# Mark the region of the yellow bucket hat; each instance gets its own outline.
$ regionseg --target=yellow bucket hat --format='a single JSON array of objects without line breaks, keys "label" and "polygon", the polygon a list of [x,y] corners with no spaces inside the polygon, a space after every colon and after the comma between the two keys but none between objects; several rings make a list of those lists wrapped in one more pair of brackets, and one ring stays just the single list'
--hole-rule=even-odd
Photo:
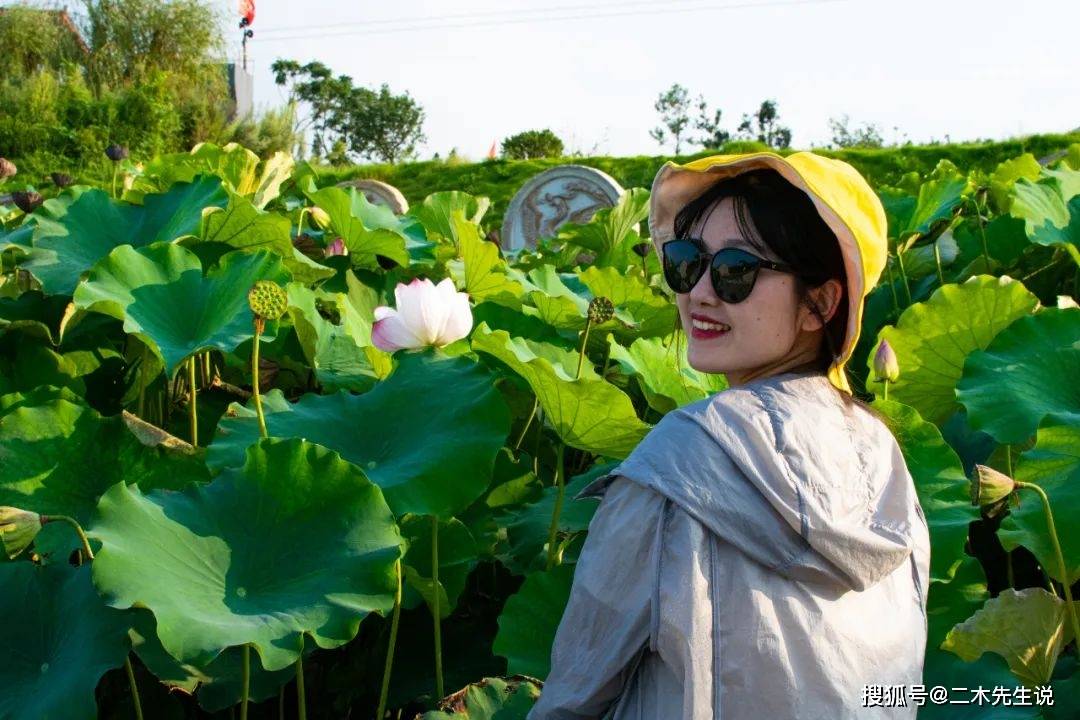
[{"label": "yellow bucket hat", "polygon": [[773,169],[795,186],[808,194],[821,217],[836,235],[842,252],[847,277],[848,325],[838,357],[828,369],[828,378],[833,385],[848,393],[853,393],[842,370],[854,351],[860,333],[864,298],[876,284],[886,264],[888,252],[886,215],[881,201],[862,175],[846,162],[802,151],[784,157],[772,152],[714,155],[680,165],[668,160],[660,169],[653,180],[650,201],[649,230],[659,256],[662,244],[673,237],[675,216],[683,207],[720,179],[763,168]]}]

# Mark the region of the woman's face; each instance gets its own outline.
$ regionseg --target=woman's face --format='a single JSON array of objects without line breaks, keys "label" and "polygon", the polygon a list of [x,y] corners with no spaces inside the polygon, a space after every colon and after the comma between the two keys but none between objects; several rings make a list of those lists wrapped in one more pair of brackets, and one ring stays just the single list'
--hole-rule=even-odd
[{"label": "woman's face", "polygon": [[[676,295],[683,330],[688,337],[688,363],[701,372],[724,374],[731,386],[797,369],[815,361],[823,338],[823,324],[811,310],[797,301],[794,275],[761,267],[750,295],[739,303],[729,304],[718,298],[712,286],[710,274],[707,270],[689,293]],[[734,199],[727,197],[714,204],[691,229],[690,234],[702,239],[710,255],[725,247],[739,247],[767,260],[781,261],[771,250],[762,250],[752,245],[740,231],[734,213]],[[842,290],[839,281],[832,279],[810,293],[827,321],[835,312]],[[727,325],[729,330],[719,335],[694,330],[694,318]],[[757,237],[755,245],[764,245]]]}]

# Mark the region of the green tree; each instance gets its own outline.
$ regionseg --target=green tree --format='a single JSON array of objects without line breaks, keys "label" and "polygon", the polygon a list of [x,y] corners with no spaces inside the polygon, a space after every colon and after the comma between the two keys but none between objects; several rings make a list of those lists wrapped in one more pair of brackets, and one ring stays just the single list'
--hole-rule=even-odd
[{"label": "green tree", "polygon": [[828,122],[832,137],[831,140],[833,148],[863,147],[878,148],[882,147],[884,143],[878,127],[874,124],[867,123],[861,128],[851,128],[848,114],[844,114],[840,119],[830,118]]},{"label": "green tree", "polygon": [[705,133],[693,141],[707,148],[720,148],[731,139],[731,134],[720,127],[722,112],[718,107],[710,117],[705,100],[699,95],[698,106],[698,117],[695,123],[695,128]]},{"label": "green tree", "polygon": [[16,5],[0,8],[0,47],[3,51],[0,55],[0,66],[3,70],[2,76],[9,79],[24,77],[42,70],[60,71],[65,62],[74,62],[82,58],[83,52],[75,35],[64,28],[61,24],[58,13],[46,12],[36,8]]},{"label": "green tree", "polygon": [[790,147],[791,139],[791,129],[779,125],[777,105],[776,100],[764,100],[755,115],[744,114],[738,130],[741,135],[741,139],[756,140],[774,148],[785,148]]},{"label": "green tree", "polygon": [[504,158],[513,159],[528,159],[548,157],[562,157],[564,150],[564,142],[549,129],[525,131],[506,138],[502,143],[501,154]]},{"label": "green tree", "polygon": [[650,136],[662,145],[667,141],[669,135],[675,144],[674,155],[679,155],[684,134],[690,122],[690,114],[691,103],[687,89],[675,82],[667,91],[660,94],[654,106],[655,110],[660,113],[663,125],[650,130]]},{"label": "green tree", "polygon": [[317,61],[301,65],[294,60],[278,59],[272,65],[276,84],[288,88],[290,102],[303,103],[309,108],[307,116],[297,121],[296,132],[312,131],[312,155],[326,158],[332,155],[343,160],[345,150],[357,156],[392,163],[414,155],[416,144],[424,139],[421,129],[424,117],[423,109],[407,94],[393,95],[386,83],[377,91],[353,85],[351,77],[344,75],[334,76],[328,67]]}]

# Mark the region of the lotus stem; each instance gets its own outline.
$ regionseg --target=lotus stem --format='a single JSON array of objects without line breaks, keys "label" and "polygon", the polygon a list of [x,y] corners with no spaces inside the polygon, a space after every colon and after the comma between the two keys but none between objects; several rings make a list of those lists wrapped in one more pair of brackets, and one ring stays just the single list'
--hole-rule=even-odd
[{"label": "lotus stem", "polygon": [[301,650],[301,654],[296,661],[297,687],[297,693],[298,715],[299,720],[306,720],[306,697],[304,681],[303,659]]},{"label": "lotus stem", "polygon": [[945,281],[943,275],[940,253],[940,247],[938,242],[936,239],[933,243],[937,273],[939,280],[939,285],[944,285]]},{"label": "lotus stem", "polygon": [[147,357],[147,345],[140,343],[142,348],[141,352],[142,358],[139,368],[139,383],[140,385],[137,408],[139,417],[145,420],[145,400],[146,380],[145,376]]},{"label": "lotus stem", "polygon": [[514,446],[515,452],[519,450],[526,433],[530,426],[537,412],[539,401],[538,396],[534,400],[534,404],[531,413],[518,438]]},{"label": "lotus stem", "polygon": [[579,351],[579,358],[575,378],[576,379],[580,378],[582,368],[585,355],[588,336],[592,325],[592,318],[588,317],[582,339],[581,345]]},{"label": "lotus stem", "polygon": [[111,185],[113,199],[117,199],[116,184],[118,172],[118,163],[114,162],[114,166],[112,178],[112,187]]},{"label": "lotus stem", "polygon": [[376,718],[380,720],[385,716],[386,704],[395,648],[400,615],[402,592],[402,574],[401,559],[399,558],[395,565],[397,581],[395,597],[395,603],[392,618],[389,641]]},{"label": "lotus stem", "polygon": [[1080,645],[1080,624],[1073,602],[1070,585],[1070,579],[1060,545],[1054,522],[1048,497],[1045,492],[1038,484],[1016,481],[1017,488],[1028,488],[1037,492],[1041,496],[1049,533],[1058,563],[1066,604],[1066,610],[1070,618],[1076,642]]},{"label": "lotus stem", "polygon": [[125,659],[125,666],[131,690],[136,720],[143,720],[143,714],[138,690],[132,665],[130,661],[130,653]]},{"label": "lotus stem", "polygon": [[900,274],[904,285],[907,297],[907,304],[910,306],[913,302],[908,278],[906,274],[902,253],[898,249],[897,257]]},{"label": "lotus stem", "polygon": [[883,381],[883,399],[887,401],[888,399],[888,390],[890,382],[886,377]]},{"label": "lotus stem", "polygon": [[51,522],[58,521],[65,522],[72,526],[81,541],[83,552],[87,559],[93,561],[94,555],[91,549],[88,538],[80,525],[74,518],[64,515],[46,515],[42,514],[41,519],[42,525]]},{"label": "lotus stem", "polygon": [[990,259],[984,226],[982,220],[980,208],[977,200],[973,195],[970,198],[975,208],[976,216],[976,222],[980,230],[983,254],[987,268],[987,272],[989,272],[991,262]]},{"label": "lotus stem", "polygon": [[438,516],[432,514],[432,567],[433,595],[434,640],[435,652],[436,686],[437,700],[444,696],[441,650],[441,616],[439,600],[438,559]]},{"label": "lotus stem", "polygon": [[268,437],[268,432],[266,426],[261,400],[259,388],[259,351],[260,337],[264,327],[264,323],[263,318],[256,316],[255,321],[255,331],[252,355],[252,381],[253,393],[261,436],[264,438]]},{"label": "lotus stem", "polygon": [[548,549],[546,569],[550,570],[555,564],[555,543],[565,488],[563,476],[563,463],[565,448],[565,444],[561,442],[557,445],[556,458],[556,478],[557,494],[548,535]]},{"label": "lotus stem", "polygon": [[195,377],[196,369],[195,364],[195,355],[189,356],[188,365],[189,419],[190,426],[191,442],[192,446],[198,446],[198,437],[196,400],[197,394],[196,390]]},{"label": "lotus stem", "polygon": [[279,689],[278,708],[278,714],[279,720],[284,720],[285,716],[284,704],[285,686],[286,685],[282,685]]},{"label": "lotus stem", "polygon": [[248,705],[250,678],[250,644],[244,643],[242,651],[242,677],[241,700],[240,720],[247,720],[248,712]]}]

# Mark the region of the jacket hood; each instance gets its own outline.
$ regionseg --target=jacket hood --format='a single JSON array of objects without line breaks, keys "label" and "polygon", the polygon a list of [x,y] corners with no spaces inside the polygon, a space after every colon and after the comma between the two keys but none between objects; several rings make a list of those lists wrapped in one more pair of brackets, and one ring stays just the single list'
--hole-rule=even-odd
[{"label": "jacket hood", "polygon": [[599,495],[616,476],[623,476],[665,495],[714,533],[772,570],[792,579],[838,583],[853,590],[864,590],[896,569],[917,548],[928,553],[928,534],[912,479],[894,436],[881,421],[857,405],[846,407],[826,376],[812,372],[790,372],[734,387],[667,413],[625,461],[584,488],[576,497]]},{"label": "jacket hood", "polygon": [[888,253],[886,212],[878,196],[859,172],[848,163],[806,151],[797,152],[784,156],[767,151],[750,153],[713,155],[680,165],[668,160],[658,171],[651,186],[649,221],[650,234],[658,255],[662,255],[662,245],[673,236],[675,218],[680,209],[721,179],[758,169],[772,169],[809,196],[820,216],[835,234],[843,257],[847,281],[848,325],[838,355],[828,373],[829,380],[838,388],[850,394],[851,389],[843,370],[855,349],[861,329],[864,298],[875,286],[886,265]]}]

